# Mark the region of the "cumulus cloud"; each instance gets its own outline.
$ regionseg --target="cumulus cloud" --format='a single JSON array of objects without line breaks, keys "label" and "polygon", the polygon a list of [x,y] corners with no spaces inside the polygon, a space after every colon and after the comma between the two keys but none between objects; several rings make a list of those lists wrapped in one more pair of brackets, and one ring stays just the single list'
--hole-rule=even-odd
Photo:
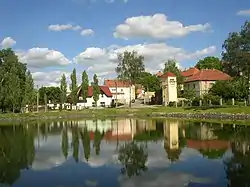
[{"label": "cumulus cloud", "polygon": [[3,48],[9,48],[15,45],[16,43],[16,42],[13,38],[9,37],[4,38],[0,43],[0,46]]},{"label": "cumulus cloud", "polygon": [[172,38],[181,37],[189,34],[193,32],[204,32],[210,30],[210,24],[208,23],[202,24],[188,25],[186,26],[182,23],[178,21],[172,21],[168,20],[167,16],[163,14],[157,14],[153,15],[147,16],[142,16],[127,18],[124,23],[117,26],[114,33],[114,37],[118,37],[126,39],[136,37],[146,37],[160,39]]},{"label": "cumulus cloud", "polygon": [[49,25],[48,30],[57,32],[62,31],[68,30],[72,30],[76,31],[81,29],[81,26],[77,25],[67,24],[52,24],[54,25]]},{"label": "cumulus cloud", "polygon": [[94,31],[91,29],[85,29],[81,31],[81,35],[84,36],[94,35]]},{"label": "cumulus cloud", "polygon": [[71,63],[71,61],[67,58],[64,55],[64,54],[58,51],[46,48],[32,48],[27,51],[20,51],[16,53],[19,58],[21,62],[26,63],[29,67],[40,68],[52,66],[63,65],[67,65]]},{"label": "cumulus cloud", "polygon": [[157,71],[162,68],[163,63],[168,59],[175,59],[180,62],[187,60],[194,60],[204,56],[212,54],[216,51],[216,47],[212,46],[199,50],[193,52],[189,52],[181,48],[170,46],[164,43],[153,43],[149,44],[142,44],[123,46],[118,46],[114,45],[109,47],[105,49],[92,47],[86,49],[72,60],[77,63],[82,64],[89,67],[92,72],[107,72],[106,74],[114,72],[115,68],[117,65],[117,55],[126,51],[133,51],[133,50],[138,52],[138,54],[143,55],[145,59],[145,64],[146,68],[152,71]]},{"label": "cumulus cloud", "polygon": [[245,9],[247,10],[240,10],[238,13],[237,11],[237,15],[244,16],[250,16],[250,9]]},{"label": "cumulus cloud", "polygon": [[39,87],[43,85],[44,86],[59,86],[62,75],[65,74],[67,81],[69,84],[70,76],[71,72],[55,71],[37,71],[32,73],[32,76],[34,80],[36,85],[39,85]]}]

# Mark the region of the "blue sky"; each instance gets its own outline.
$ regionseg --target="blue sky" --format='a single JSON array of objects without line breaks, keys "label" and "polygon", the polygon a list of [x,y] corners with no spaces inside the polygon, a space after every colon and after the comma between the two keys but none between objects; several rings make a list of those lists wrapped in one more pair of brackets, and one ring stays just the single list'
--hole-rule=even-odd
[{"label": "blue sky", "polygon": [[[223,0],[212,0],[208,1],[192,0],[188,1],[172,0],[129,0],[125,2],[121,0],[48,0],[38,1],[25,0],[21,1],[7,0],[1,0],[1,5],[0,10],[2,15],[0,33],[0,39],[2,48],[9,47],[13,47],[20,59],[27,64],[33,73],[34,78],[38,84],[44,84],[53,85],[57,83],[62,73],[69,75],[73,67],[76,67],[79,74],[84,70],[88,70],[90,77],[93,73],[97,73],[101,78],[110,78],[114,76],[115,60],[116,54],[128,50],[136,50],[145,56],[145,63],[148,70],[154,72],[162,68],[162,63],[169,58],[176,58],[182,67],[186,68],[195,64],[199,58],[210,55],[220,56],[222,43],[227,37],[229,32],[238,31],[245,21],[250,19],[250,2],[246,0],[233,0],[229,1]],[[81,35],[82,30],[84,34]]]}]

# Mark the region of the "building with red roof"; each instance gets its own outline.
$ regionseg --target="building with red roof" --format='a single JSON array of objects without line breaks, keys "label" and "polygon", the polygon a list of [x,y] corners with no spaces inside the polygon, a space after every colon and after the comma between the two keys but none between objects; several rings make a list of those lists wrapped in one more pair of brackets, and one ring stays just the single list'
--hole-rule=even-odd
[{"label": "building with red roof", "polygon": [[208,93],[209,90],[216,81],[230,80],[231,78],[228,74],[224,73],[223,72],[216,69],[203,69],[205,70],[200,70],[192,75],[185,78],[184,85],[184,89],[194,89],[196,96],[201,97],[205,94]]},{"label": "building with red roof", "polygon": [[[80,109],[86,107],[96,107],[95,100],[94,102],[93,95],[93,88],[94,87],[90,86],[88,88],[88,96],[86,100],[87,101],[84,101],[81,95],[82,95],[82,89],[80,86],[77,93],[78,97],[77,108]],[[100,90],[99,99],[97,102],[97,107],[107,107],[111,106],[112,100],[112,93],[110,91],[109,87],[104,85],[105,86],[99,86]]]},{"label": "building with red roof", "polygon": [[112,98],[113,100],[118,102],[121,103],[125,104],[129,104],[131,98],[132,101],[133,99],[134,101],[136,93],[135,86],[136,85],[131,84],[130,81],[126,80],[112,79],[113,80],[107,79],[105,80],[104,81],[104,85],[109,87],[110,90],[113,97]]}]

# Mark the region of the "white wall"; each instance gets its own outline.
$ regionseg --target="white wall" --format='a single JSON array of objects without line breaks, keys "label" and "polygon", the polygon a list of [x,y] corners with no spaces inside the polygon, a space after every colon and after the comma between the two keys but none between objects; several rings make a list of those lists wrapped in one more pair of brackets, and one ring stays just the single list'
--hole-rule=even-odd
[{"label": "white wall", "polygon": [[[113,96],[114,101],[116,98],[116,93],[118,93],[117,96],[118,103],[119,102],[128,104],[130,99],[130,88],[128,87],[117,87],[117,91],[116,92],[116,87],[110,87],[110,90]],[[135,99],[135,86],[132,86],[131,89],[131,100]]]},{"label": "white wall", "polygon": [[177,81],[176,77],[168,77],[168,102],[177,102]]},{"label": "white wall", "polygon": [[[100,94],[99,96],[99,100],[97,102],[97,107],[101,107],[103,102],[104,104],[105,102],[105,107],[111,106],[112,101],[112,97],[108,97],[104,94]],[[89,98],[91,97],[87,98],[87,102],[86,103],[80,102],[77,103],[77,108],[79,109],[83,109],[85,107],[92,107],[92,103],[94,103],[94,101],[93,97]],[[81,100],[81,97],[79,97],[79,100]]]}]

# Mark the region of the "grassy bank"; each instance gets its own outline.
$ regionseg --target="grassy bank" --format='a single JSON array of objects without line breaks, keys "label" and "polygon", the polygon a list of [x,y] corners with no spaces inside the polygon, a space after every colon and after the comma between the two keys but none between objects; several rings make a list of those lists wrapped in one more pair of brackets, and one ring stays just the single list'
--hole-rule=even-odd
[{"label": "grassy bank", "polygon": [[180,108],[164,107],[161,106],[153,108],[144,108],[120,109],[111,108],[103,109],[87,109],[79,111],[56,111],[42,112],[36,113],[38,112],[20,114],[16,114],[10,113],[0,114],[0,120],[13,120],[18,119],[16,120],[27,119],[42,119],[47,118],[45,119],[66,118],[70,117],[75,118],[95,118],[118,117],[145,117],[149,116],[153,117],[158,115],[157,114],[179,113],[188,114],[197,114],[216,113],[221,114],[219,113],[226,114],[250,114],[250,107],[241,107],[209,108]]}]

